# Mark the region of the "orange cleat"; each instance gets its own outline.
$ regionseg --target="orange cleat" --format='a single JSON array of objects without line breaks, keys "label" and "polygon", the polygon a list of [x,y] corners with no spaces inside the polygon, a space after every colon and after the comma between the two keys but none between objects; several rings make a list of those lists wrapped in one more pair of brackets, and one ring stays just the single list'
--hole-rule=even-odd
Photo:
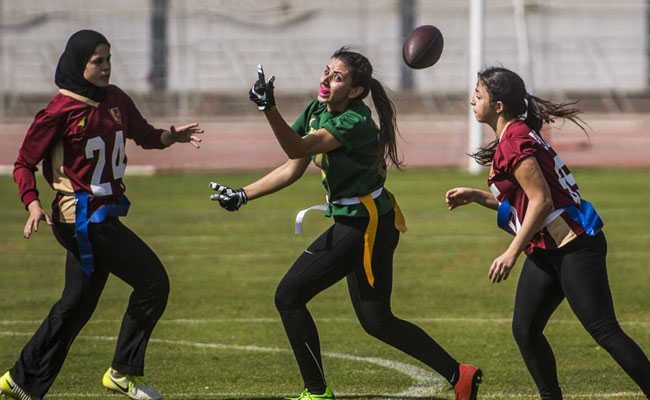
[{"label": "orange cleat", "polygon": [[477,400],[478,387],[482,380],[482,371],[472,365],[460,364],[459,367],[459,378],[454,387],[454,391],[456,400]]}]

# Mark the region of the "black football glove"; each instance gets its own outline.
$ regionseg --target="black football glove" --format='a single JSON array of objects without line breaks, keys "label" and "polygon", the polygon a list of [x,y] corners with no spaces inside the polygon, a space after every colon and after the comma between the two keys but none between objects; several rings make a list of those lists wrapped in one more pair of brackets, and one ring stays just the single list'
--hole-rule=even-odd
[{"label": "black football glove", "polygon": [[275,106],[274,89],[274,84],[275,76],[273,76],[266,81],[263,69],[261,65],[258,65],[258,79],[249,91],[249,96],[250,100],[257,104],[259,111],[265,111]]},{"label": "black football glove", "polygon": [[243,205],[247,203],[248,199],[244,189],[233,189],[227,186],[215,182],[211,182],[210,187],[218,193],[210,195],[210,199],[214,201],[218,201],[221,207],[229,211],[236,211]]}]

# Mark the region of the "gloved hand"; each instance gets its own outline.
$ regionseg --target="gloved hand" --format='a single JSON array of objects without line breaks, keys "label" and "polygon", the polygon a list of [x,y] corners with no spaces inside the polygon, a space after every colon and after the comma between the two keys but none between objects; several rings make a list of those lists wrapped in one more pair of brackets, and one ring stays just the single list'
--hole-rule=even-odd
[{"label": "gloved hand", "polygon": [[209,186],[218,193],[210,195],[210,199],[214,201],[218,201],[221,207],[229,211],[236,211],[243,205],[247,203],[248,197],[243,189],[232,189],[232,188],[212,181]]},{"label": "gloved hand", "polygon": [[250,100],[257,104],[259,111],[265,111],[275,106],[274,91],[274,84],[275,76],[273,76],[266,81],[262,66],[258,64],[258,79],[250,90],[249,95]]}]

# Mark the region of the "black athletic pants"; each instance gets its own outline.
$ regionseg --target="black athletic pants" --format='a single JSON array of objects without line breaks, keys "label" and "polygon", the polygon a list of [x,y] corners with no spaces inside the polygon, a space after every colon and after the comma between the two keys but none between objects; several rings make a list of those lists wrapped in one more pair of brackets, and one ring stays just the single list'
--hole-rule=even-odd
[{"label": "black athletic pants", "polygon": [[114,217],[109,217],[103,223],[89,224],[89,235],[94,255],[94,270],[89,277],[82,271],[73,224],[55,223],[53,229],[56,239],[68,250],[66,261],[65,286],[60,300],[56,302],[39,328],[23,349],[17,362],[11,370],[11,376],[18,385],[28,392],[41,398],[46,394],[60,370],[70,347],[77,335],[93,314],[110,272],[134,288],[123,319],[112,364],[113,368],[124,374],[143,375],[145,349],[154,327],[166,307],[169,290],[169,281],[163,266],[152,250],[135,234]]},{"label": "black athletic pants", "polygon": [[370,286],[363,267],[364,234],[369,218],[335,217],[335,224],[326,231],[303,252],[280,282],[276,292],[275,301],[306,386],[312,393],[323,393],[326,384],[322,364],[318,333],[314,322],[305,304],[320,292],[346,277],[352,303],[361,325],[369,334],[425,363],[450,381],[458,368],[458,363],[423,330],[409,322],[397,318],[391,313],[390,301],[392,282],[393,254],[399,239],[399,232],[394,226],[393,210],[380,217],[372,259],[372,268],[375,280],[374,287]]},{"label": "black athletic pants", "polygon": [[543,399],[562,399],[562,393],[558,383],[555,359],[551,347],[542,332],[553,312],[566,297],[572,310],[585,328],[600,345],[609,352],[614,359],[639,386],[646,396],[650,396],[650,364],[646,356],[636,343],[623,332],[616,319],[607,275],[606,264],[607,243],[604,234],[601,232],[594,237],[584,234],[562,248],[548,251],[536,250],[525,260],[517,288],[513,321],[513,333],[527,367],[533,378]]}]

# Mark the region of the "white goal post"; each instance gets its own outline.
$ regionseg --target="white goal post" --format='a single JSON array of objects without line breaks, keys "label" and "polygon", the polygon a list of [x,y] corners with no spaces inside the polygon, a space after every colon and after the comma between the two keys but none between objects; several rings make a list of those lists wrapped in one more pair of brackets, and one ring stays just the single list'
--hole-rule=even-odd
[{"label": "white goal post", "polygon": [[[469,47],[470,51],[469,58],[469,99],[472,95],[476,84],[476,73],[482,69],[483,65],[484,55],[483,33],[484,29],[484,0],[470,0]],[[483,129],[481,123],[478,122],[474,116],[472,107],[470,104],[468,113],[469,129],[468,146],[467,150],[469,154],[474,153],[481,146],[483,138]],[[473,158],[469,158],[468,165],[468,170],[470,173],[477,174],[481,171],[481,167]]]}]

